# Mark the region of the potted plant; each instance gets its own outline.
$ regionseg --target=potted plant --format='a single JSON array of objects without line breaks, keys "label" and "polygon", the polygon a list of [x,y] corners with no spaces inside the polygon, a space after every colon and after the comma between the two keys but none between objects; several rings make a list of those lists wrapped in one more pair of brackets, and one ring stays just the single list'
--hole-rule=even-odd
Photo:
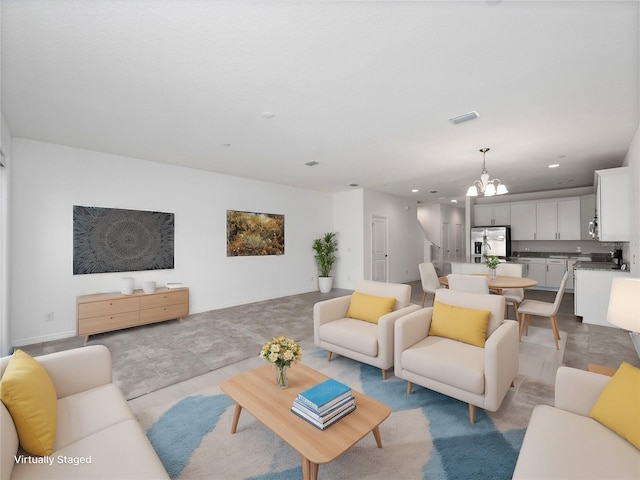
[{"label": "potted plant", "polygon": [[496,275],[496,270],[499,264],[500,264],[500,260],[498,256],[487,255],[486,258],[485,263],[488,268],[489,268],[490,272],[490,277],[495,279]]},{"label": "potted plant", "polygon": [[314,257],[320,271],[320,274],[318,279],[320,292],[327,293],[331,291],[332,287],[332,280],[331,273],[333,265],[336,260],[336,253],[338,249],[337,245],[336,232],[326,232],[323,237],[314,240],[313,245],[313,249],[315,253]]}]

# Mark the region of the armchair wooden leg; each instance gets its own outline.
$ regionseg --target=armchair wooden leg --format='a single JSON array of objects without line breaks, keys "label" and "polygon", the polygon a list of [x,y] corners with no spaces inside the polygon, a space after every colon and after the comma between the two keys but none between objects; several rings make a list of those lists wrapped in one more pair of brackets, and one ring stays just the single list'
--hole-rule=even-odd
[{"label": "armchair wooden leg", "polygon": [[423,294],[422,303],[422,307],[424,307],[425,302],[427,293],[425,291]]},{"label": "armchair wooden leg", "polygon": [[471,404],[469,404],[469,411],[470,423],[473,424],[475,423],[475,405]]},{"label": "armchair wooden leg", "polygon": [[519,340],[521,343],[522,339],[522,336],[524,324],[526,320],[526,316],[523,312],[518,319],[519,319]]},{"label": "armchair wooden leg", "polygon": [[407,382],[407,394],[411,394],[412,392],[412,384],[411,382]]},{"label": "armchair wooden leg", "polygon": [[382,374],[383,380],[386,380],[387,378],[387,371],[384,369],[382,369]]},{"label": "armchair wooden leg", "polygon": [[330,362],[331,360],[332,353],[331,351],[327,351],[327,361]]}]

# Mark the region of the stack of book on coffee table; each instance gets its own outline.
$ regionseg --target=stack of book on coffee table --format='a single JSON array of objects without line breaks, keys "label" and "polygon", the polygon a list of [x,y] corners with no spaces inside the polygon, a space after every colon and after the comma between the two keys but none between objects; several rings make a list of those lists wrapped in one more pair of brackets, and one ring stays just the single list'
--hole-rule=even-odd
[{"label": "stack of book on coffee table", "polygon": [[352,394],[351,388],[333,379],[329,379],[299,394],[294,401],[291,411],[321,430],[325,429],[356,409],[354,398]]}]

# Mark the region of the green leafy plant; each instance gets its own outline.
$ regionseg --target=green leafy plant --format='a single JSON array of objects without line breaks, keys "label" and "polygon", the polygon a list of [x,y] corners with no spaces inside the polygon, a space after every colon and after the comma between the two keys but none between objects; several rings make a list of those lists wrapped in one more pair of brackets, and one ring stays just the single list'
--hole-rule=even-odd
[{"label": "green leafy plant", "polygon": [[314,257],[320,271],[320,277],[329,277],[333,266],[336,260],[336,253],[338,250],[337,241],[335,232],[328,232],[322,237],[314,240],[313,245],[313,249],[315,253]]},{"label": "green leafy plant", "polygon": [[499,258],[496,256],[487,255],[486,258],[485,262],[486,266],[490,269],[496,269],[498,266],[500,262]]}]

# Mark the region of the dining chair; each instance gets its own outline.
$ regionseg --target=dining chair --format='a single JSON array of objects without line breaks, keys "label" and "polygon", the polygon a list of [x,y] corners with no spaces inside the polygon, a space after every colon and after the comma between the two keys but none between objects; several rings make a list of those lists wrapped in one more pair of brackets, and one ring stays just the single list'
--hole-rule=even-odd
[{"label": "dining chair", "polygon": [[419,264],[419,270],[422,286],[423,292],[422,307],[424,307],[425,302],[427,293],[435,294],[436,290],[444,287],[440,284],[437,273],[434,266],[432,262],[427,262]]},{"label": "dining chair", "polygon": [[557,293],[553,303],[546,302],[535,300],[525,300],[519,305],[520,321],[520,341],[522,337],[523,328],[525,328],[525,335],[528,335],[528,329],[531,315],[549,318],[554,336],[556,350],[559,350],[558,342],[560,338],[556,317],[564,292],[569,274],[566,270],[562,279]]},{"label": "dining chair", "polygon": [[[513,305],[516,320],[519,320],[519,305],[524,299],[524,289],[520,288],[510,288],[506,289],[502,289],[502,294],[505,298],[506,303],[505,306],[505,318],[508,318],[508,305]],[[500,263],[496,270],[497,275],[501,276],[518,277],[522,277],[523,265],[514,263]]]},{"label": "dining chair", "polygon": [[468,275],[450,274],[447,275],[449,290],[477,293],[489,294],[488,280],[486,275]]}]

